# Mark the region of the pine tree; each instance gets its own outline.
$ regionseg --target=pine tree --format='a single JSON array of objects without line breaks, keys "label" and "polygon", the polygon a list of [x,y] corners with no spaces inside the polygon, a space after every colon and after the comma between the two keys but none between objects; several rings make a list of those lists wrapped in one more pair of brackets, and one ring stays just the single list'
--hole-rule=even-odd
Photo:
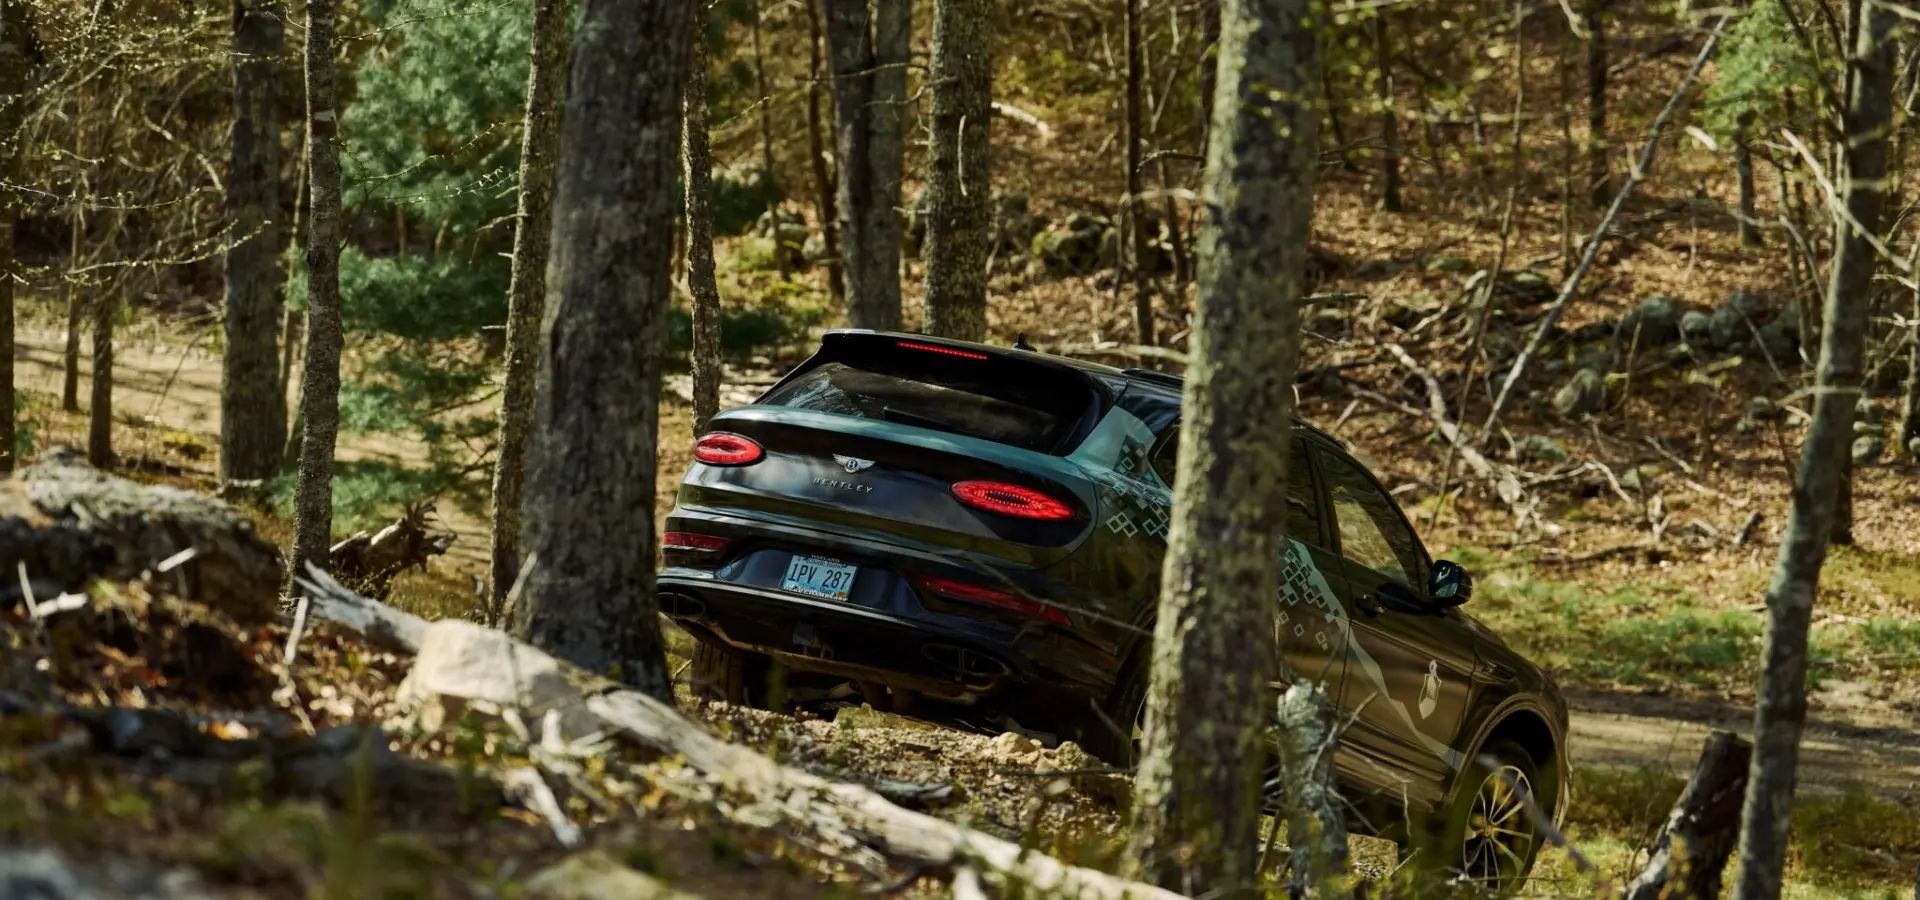
[{"label": "pine tree", "polygon": [[286,405],[277,370],[282,294],[278,267],[280,252],[279,192],[280,149],[279,74],[284,43],[283,6],[276,0],[233,0],[233,114],[227,180],[227,205],[234,231],[244,239],[228,251],[221,410],[221,476],[223,481],[265,479],[279,469],[286,436]]},{"label": "pine tree", "polygon": [[1145,750],[1136,777],[1132,856],[1145,875],[1165,886],[1191,893],[1244,890],[1253,884],[1265,731],[1278,659],[1272,628],[1283,534],[1293,379],[1299,349],[1298,308],[1303,299],[1319,125],[1317,23],[1314,0],[1227,0],[1224,7],[1213,123],[1210,127],[1191,360],[1185,382],[1173,510],[1152,653],[1152,681],[1145,709]]},{"label": "pine tree", "polygon": [[501,431],[492,492],[490,619],[498,624],[507,595],[518,576],[522,501],[540,355],[540,332],[543,315],[551,234],[551,202],[563,115],[567,45],[565,0],[534,0],[519,174],[518,205],[510,285],[506,349],[507,362],[500,414]]},{"label": "pine tree", "polygon": [[522,575],[515,627],[530,642],[590,670],[613,675],[670,704],[673,699],[653,588],[655,487],[660,359],[668,311],[684,84],[693,6],[682,0],[581,0],[553,209],[554,260],[550,266],[535,424],[523,514],[523,543],[530,563]]},{"label": "pine tree", "polygon": [[296,488],[292,563],[296,570],[306,562],[325,566],[331,542],[334,456],[339,422],[340,367],[343,338],[340,310],[339,268],[341,249],[341,175],[334,56],[337,0],[308,0],[305,22],[306,40],[305,65],[310,196],[310,219],[306,252],[307,328],[300,415],[303,430]]},{"label": "pine tree", "polygon": [[935,4],[931,71],[933,136],[928,181],[928,227],[926,241],[926,294],[923,330],[929,334],[974,341],[986,338],[987,262],[992,224],[990,132],[992,85],[992,0],[940,0]]}]

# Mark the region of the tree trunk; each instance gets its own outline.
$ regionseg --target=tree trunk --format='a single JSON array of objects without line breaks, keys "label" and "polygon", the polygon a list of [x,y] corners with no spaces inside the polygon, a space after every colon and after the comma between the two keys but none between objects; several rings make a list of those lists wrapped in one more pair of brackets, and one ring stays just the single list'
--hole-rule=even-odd
[{"label": "tree trunk", "polygon": [[[294,360],[304,353],[303,341],[305,318],[305,309],[296,310],[291,306],[290,297],[283,297],[284,314],[280,346],[281,357],[278,370],[280,396],[284,404],[295,386],[292,382]],[[303,140],[296,172],[295,195],[287,237],[290,246],[301,246],[304,236],[301,226],[308,185],[309,162],[307,145]],[[282,457],[282,467],[296,465],[303,425],[298,415],[300,398],[295,394]]]},{"label": "tree trunk", "polygon": [[101,290],[92,305],[92,368],[90,382],[88,461],[98,469],[107,469],[113,466],[112,431],[112,395],[114,360],[114,328],[119,306],[116,290]]},{"label": "tree trunk", "polygon": [[[1911,323],[1907,334],[1909,368],[1904,387],[1900,421],[1897,429],[1896,453],[1904,453],[1911,459],[1920,459],[1920,417],[1920,285],[1916,285],[1912,294]],[[1920,264],[1920,238],[1916,238],[1914,252],[1909,256],[1910,268]]]},{"label": "tree trunk", "polygon": [[1563,281],[1570,276],[1575,266],[1575,255],[1573,247],[1573,220],[1575,164],[1575,146],[1572,130],[1574,104],[1570,73],[1572,68],[1572,46],[1578,37],[1569,21],[1565,41],[1560,45],[1558,57],[1558,90],[1561,106],[1561,133],[1562,147],[1560,170],[1560,251],[1561,277]]},{"label": "tree trunk", "polygon": [[[1140,16],[1140,0],[1127,0],[1125,8],[1126,50],[1127,63],[1125,105],[1125,181],[1127,193],[1122,212],[1131,244],[1132,264],[1131,268],[1136,339],[1140,346],[1155,346],[1152,295],[1146,271],[1151,239],[1142,222],[1144,184],[1142,176],[1144,147],[1143,118],[1143,59]],[[1142,357],[1141,365],[1150,366],[1152,360]]]},{"label": "tree trunk", "polygon": [[295,522],[292,564],[296,572],[304,561],[326,567],[331,540],[333,459],[337,440],[341,357],[343,338],[339,306],[339,279],[341,178],[334,59],[336,0],[307,0],[305,65],[310,193],[310,218],[306,256],[308,293],[307,336],[303,365],[300,413],[303,428],[295,498]]},{"label": "tree trunk", "polygon": [[1753,748],[1748,740],[1724,730],[1710,733],[1688,785],[1659,832],[1648,865],[1628,888],[1624,900],[1717,900],[1721,895],[1722,874],[1738,838],[1741,800],[1745,792]]},{"label": "tree trunk", "polygon": [[534,0],[530,60],[520,162],[517,220],[512,265],[506,345],[507,361],[501,408],[501,436],[492,489],[490,622],[500,624],[507,595],[518,576],[521,511],[541,349],[540,336],[551,242],[551,205],[564,102],[567,44],[567,0]]},{"label": "tree trunk", "polygon": [[286,405],[278,374],[278,340],[283,302],[280,273],[280,156],[279,75],[284,44],[283,8],[279,0],[233,0],[234,105],[227,179],[227,209],[234,231],[245,239],[226,253],[227,283],[221,405],[221,481],[266,479],[279,468],[286,436]]},{"label": "tree trunk", "polygon": [[1758,225],[1755,196],[1754,173],[1750,140],[1750,130],[1754,120],[1754,114],[1750,111],[1741,114],[1737,119],[1734,140],[1735,168],[1737,177],[1739,213],[1738,233],[1741,246],[1760,247],[1764,244]]},{"label": "tree trunk", "polygon": [[1849,216],[1867,232],[1855,231],[1844,217],[1835,223],[1835,252],[1827,295],[1813,416],[1797,473],[1791,513],[1768,592],[1768,626],[1755,715],[1756,750],[1744,808],[1740,874],[1734,896],[1740,900],[1776,900],[1781,893],[1799,746],[1806,715],[1805,681],[1810,618],[1837,498],[1837,475],[1849,457],[1855,407],[1860,394],[1870,286],[1877,260],[1868,238],[1880,228],[1894,57],[1890,32],[1895,14],[1875,4],[1863,4],[1849,71],[1845,178],[1841,186]]},{"label": "tree trunk", "polygon": [[684,181],[686,197],[685,219],[688,236],[687,278],[692,297],[692,385],[695,435],[704,434],[718,409],[722,371],[720,355],[720,315],[713,246],[711,202],[711,159],[706,81],[707,55],[707,12],[704,5],[696,2],[693,16],[692,37],[684,99]]},{"label": "tree trunk", "polygon": [[931,74],[932,110],[932,142],[927,191],[929,196],[926,254],[926,296],[923,329],[928,334],[972,341],[984,340],[986,332],[987,264],[991,226],[991,166],[989,136],[992,89],[992,0],[937,0],[934,10]]},{"label": "tree trunk", "polygon": [[1584,23],[1589,33],[1587,45],[1588,89],[1588,190],[1590,207],[1603,210],[1612,201],[1608,162],[1607,111],[1608,51],[1605,27],[1605,14],[1608,0],[1587,0],[1584,11]]},{"label": "tree trunk", "polygon": [[845,304],[843,265],[840,249],[838,216],[835,199],[835,183],[828,165],[821,110],[823,69],[821,44],[822,40],[818,8],[819,0],[803,0],[809,31],[809,80],[807,92],[807,119],[810,167],[815,187],[817,212],[821,225],[827,264],[830,296],[836,304]]},{"label": "tree trunk", "polygon": [[897,331],[901,324],[899,202],[901,166],[901,110],[903,106],[909,18],[908,0],[874,0],[871,16],[867,0],[822,0],[826,16],[825,36],[833,74],[836,115],[837,201],[849,325],[856,328]]},{"label": "tree trunk", "polygon": [[[772,99],[765,72],[761,22],[762,6],[759,0],[751,0],[749,24],[756,93],[759,99],[758,112],[762,159],[762,183],[774,196],[778,193],[773,148]],[[790,276],[789,255],[780,245],[776,221],[774,238],[776,246],[774,256],[777,269],[783,279]],[[700,50],[702,57],[706,54],[703,46]],[[704,34],[695,39],[704,41]]]},{"label": "tree trunk", "polygon": [[1388,8],[1382,8],[1376,11],[1372,25],[1373,57],[1378,70],[1376,84],[1383,152],[1382,163],[1383,187],[1381,207],[1386,212],[1400,212],[1404,209],[1401,194],[1401,150],[1391,69],[1391,46],[1388,33]]},{"label": "tree trunk", "polygon": [[1199,144],[1200,152],[1204,155],[1209,142],[1209,135],[1212,124],[1216,89],[1217,57],[1220,35],[1223,0],[1204,0],[1199,12],[1201,19],[1203,54],[1200,64],[1200,97]]},{"label": "tree trunk", "polygon": [[[78,398],[80,339],[84,303],[76,276],[70,274],[67,286],[67,324],[63,357],[62,411],[70,413],[79,412]],[[82,258],[81,249],[86,236],[85,207],[76,202],[71,213],[70,242],[70,272],[80,268]],[[84,144],[84,133],[76,135],[76,144]]]},{"label": "tree trunk", "polygon": [[1194,894],[1214,889],[1236,890],[1253,883],[1264,733],[1271,711],[1268,683],[1279,665],[1271,628],[1283,534],[1293,377],[1298,355],[1298,311],[1304,288],[1319,122],[1315,5],[1305,0],[1225,0],[1215,116],[1208,152],[1191,359],[1185,382],[1177,477],[1152,658],[1153,677],[1146,710],[1144,757],[1137,772],[1131,857],[1154,881]]},{"label": "tree trunk", "polygon": [[1291,878],[1288,887],[1290,898],[1339,897],[1338,882],[1347,874],[1348,840],[1334,768],[1340,730],[1328,692],[1338,686],[1301,680],[1290,685],[1278,704],[1277,731],[1283,738],[1280,750],[1281,776],[1284,787]]},{"label": "tree trunk", "polygon": [[[26,113],[34,35],[26,4],[16,2],[0,6],[0,180],[9,185],[20,184],[24,147],[21,133]],[[14,385],[15,319],[14,280],[20,268],[15,259],[15,232],[23,202],[16,190],[0,190],[0,474],[11,472],[16,466],[18,424]]]},{"label": "tree trunk", "polygon": [[654,516],[660,358],[668,317],[683,95],[691,36],[692,4],[651,0],[582,0],[572,59],[553,213],[554,258],[549,271],[534,437],[529,462],[522,535],[529,566],[521,575],[515,627],[528,641],[590,670],[611,675],[668,704],[673,698],[653,587],[655,547]]}]

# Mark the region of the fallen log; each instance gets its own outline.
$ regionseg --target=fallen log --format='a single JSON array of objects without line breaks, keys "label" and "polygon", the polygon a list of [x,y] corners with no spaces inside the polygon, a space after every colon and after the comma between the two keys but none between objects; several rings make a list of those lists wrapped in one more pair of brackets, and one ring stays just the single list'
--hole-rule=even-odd
[{"label": "fallen log", "polygon": [[[998,889],[1100,900],[1104,898],[1179,898],[1179,894],[1097,871],[1073,866],[1010,842],[895,805],[867,787],[833,782],[780,764],[751,749],[719,740],[670,706],[551,657],[535,647],[515,640],[510,643],[520,665],[553,666],[566,673],[583,694],[586,706],[612,734],[644,747],[672,755],[795,826],[840,837],[851,835],[891,859],[913,866],[944,870],[970,865]],[[392,650],[419,654],[431,630],[450,633],[433,644],[451,646],[459,643],[450,632],[482,627],[459,619],[431,623],[355,594],[310,564],[297,582],[310,602],[310,615],[340,625]],[[502,666],[491,674],[510,681],[517,666]]]},{"label": "fallen log", "polygon": [[1647,866],[1627,888],[1624,900],[1709,900],[1720,897],[1722,874],[1739,837],[1741,815],[1753,747],[1749,740],[1726,731],[1715,731],[1708,737],[1687,787],[1660,831]]},{"label": "fallen log", "polygon": [[1448,418],[1444,397],[1444,393],[1435,376],[1421,365],[1403,348],[1396,344],[1387,344],[1386,348],[1403,365],[1419,378],[1425,386],[1428,394],[1429,406],[1426,415],[1445,439],[1451,444],[1471,469],[1494,486],[1495,491],[1502,501],[1517,511],[1521,508],[1526,493],[1511,470],[1493,464],[1468,441],[1459,426]]}]

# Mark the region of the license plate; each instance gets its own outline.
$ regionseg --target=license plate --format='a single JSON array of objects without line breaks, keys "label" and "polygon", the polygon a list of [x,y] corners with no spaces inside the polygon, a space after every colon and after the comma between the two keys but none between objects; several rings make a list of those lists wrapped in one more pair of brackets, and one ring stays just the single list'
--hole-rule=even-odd
[{"label": "license plate", "polygon": [[842,601],[847,600],[849,590],[857,572],[857,567],[811,556],[794,555],[783,578],[782,589],[796,593]]}]

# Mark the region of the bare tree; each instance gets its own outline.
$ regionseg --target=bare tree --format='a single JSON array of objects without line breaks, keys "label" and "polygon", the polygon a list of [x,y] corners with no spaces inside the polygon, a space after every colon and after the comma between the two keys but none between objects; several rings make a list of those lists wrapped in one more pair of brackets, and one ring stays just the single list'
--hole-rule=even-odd
[{"label": "bare tree", "polygon": [[1141,346],[1155,345],[1152,294],[1145,267],[1151,250],[1151,237],[1142,225],[1144,136],[1143,59],[1140,0],[1127,0],[1125,7],[1126,51],[1127,62],[1125,104],[1125,180],[1127,195],[1123,204],[1124,220],[1131,239],[1132,277],[1136,339]]},{"label": "bare tree", "polygon": [[930,334],[974,341],[984,340],[986,330],[987,266],[991,226],[991,165],[989,135],[992,110],[992,0],[938,0],[934,6],[931,77],[932,103],[932,142],[928,181],[928,228],[926,240],[926,296],[923,329]]},{"label": "bare tree", "polygon": [[507,361],[501,408],[501,436],[492,489],[490,621],[499,624],[507,594],[518,576],[521,508],[541,351],[540,339],[551,238],[551,204],[564,103],[567,45],[566,0],[534,0],[529,74],[520,159],[517,220],[510,281],[506,352]]},{"label": "bare tree", "polygon": [[[1903,452],[1910,458],[1920,458],[1920,429],[1920,283],[1912,289],[1912,304],[1907,338],[1909,367],[1904,386],[1900,418],[1897,433],[1898,452]],[[1909,262],[1910,270],[1920,265],[1920,238],[1916,238]]]},{"label": "bare tree", "polygon": [[1587,0],[1583,12],[1587,31],[1588,117],[1588,188],[1590,205],[1596,209],[1605,209],[1612,197],[1608,161],[1607,116],[1608,52],[1605,17],[1610,0]]},{"label": "bare tree", "polygon": [[1388,212],[1400,212],[1404,209],[1401,194],[1401,150],[1394,94],[1391,46],[1388,29],[1389,8],[1385,7],[1376,10],[1372,24],[1373,56],[1377,67],[1376,86],[1383,149],[1382,158],[1382,189],[1381,208]]},{"label": "bare tree", "polygon": [[341,185],[334,57],[337,0],[308,0],[305,22],[306,37],[305,64],[310,195],[310,218],[306,256],[307,280],[307,334],[300,395],[301,445],[296,488],[292,565],[297,572],[304,562],[326,566],[332,528],[332,475],[339,416],[340,367],[343,338],[339,306],[339,259],[341,243]]},{"label": "bare tree", "polygon": [[530,564],[520,579],[515,628],[530,642],[593,671],[612,675],[667,703],[673,700],[653,587],[655,490],[660,358],[668,312],[684,85],[691,38],[692,4],[660,0],[581,0],[553,210],[553,259],[549,273],[533,443],[529,463],[522,538]]},{"label": "bare tree", "polygon": [[688,242],[687,278],[692,296],[692,386],[694,411],[693,432],[702,435],[718,409],[718,395],[721,378],[719,297],[714,261],[711,202],[711,160],[706,80],[707,56],[707,12],[704,4],[696,1],[683,107],[685,212]]},{"label": "bare tree", "polygon": [[809,77],[807,88],[807,121],[810,168],[815,186],[817,215],[821,224],[824,250],[828,267],[829,294],[837,305],[846,302],[835,197],[835,181],[829,169],[821,108],[823,70],[818,0],[802,0],[808,23]]},{"label": "bare tree", "polygon": [[910,49],[910,3],[905,0],[824,0],[825,34],[833,75],[836,115],[837,200],[848,318],[853,327],[896,331],[901,325],[900,261],[901,227],[899,219],[905,70]]},{"label": "bare tree", "polygon": [[1734,154],[1737,183],[1739,213],[1738,232],[1740,244],[1747,247],[1761,247],[1764,243],[1758,225],[1751,143],[1751,130],[1755,117],[1754,111],[1748,110],[1737,116],[1734,137]]},{"label": "bare tree", "polygon": [[99,291],[92,304],[92,370],[90,374],[90,389],[88,461],[97,468],[105,469],[113,466],[112,433],[112,393],[114,365],[114,330],[120,307],[118,290],[108,287]]},{"label": "bare tree", "polygon": [[1283,533],[1293,378],[1298,356],[1298,311],[1303,295],[1319,123],[1315,4],[1307,0],[1226,0],[1204,190],[1198,288],[1190,364],[1185,381],[1178,467],[1145,712],[1145,749],[1137,777],[1131,858],[1153,881],[1191,893],[1246,890],[1254,881],[1264,727],[1270,711],[1268,683],[1279,665],[1271,627]]},{"label": "bare tree", "polygon": [[228,214],[241,241],[228,250],[221,408],[221,477],[223,481],[264,479],[280,468],[286,436],[286,403],[278,373],[278,340],[284,303],[280,270],[280,74],[284,44],[283,6],[278,0],[233,0],[233,115],[226,186]]},{"label": "bare tree", "polygon": [[1806,715],[1805,685],[1810,617],[1828,542],[1838,491],[1837,476],[1849,455],[1856,402],[1860,395],[1870,287],[1877,259],[1871,242],[1880,228],[1895,54],[1890,34],[1895,14],[1876,3],[1861,3],[1858,10],[1852,57],[1848,63],[1843,184],[1845,209],[1835,217],[1834,256],[1825,303],[1823,331],[1812,420],[1797,473],[1791,511],[1767,594],[1768,616],[1763,669],[1757,691],[1754,758],[1743,811],[1740,872],[1734,895],[1739,900],[1776,900],[1781,894],[1800,739]]},{"label": "bare tree", "polygon": [[[26,116],[33,57],[35,53],[33,25],[24,2],[0,4],[0,181],[8,185],[20,184],[24,152],[23,127]],[[0,190],[0,473],[10,472],[15,466],[17,424],[14,386],[14,284],[19,267],[15,258],[15,232],[23,202],[16,190]]]}]

